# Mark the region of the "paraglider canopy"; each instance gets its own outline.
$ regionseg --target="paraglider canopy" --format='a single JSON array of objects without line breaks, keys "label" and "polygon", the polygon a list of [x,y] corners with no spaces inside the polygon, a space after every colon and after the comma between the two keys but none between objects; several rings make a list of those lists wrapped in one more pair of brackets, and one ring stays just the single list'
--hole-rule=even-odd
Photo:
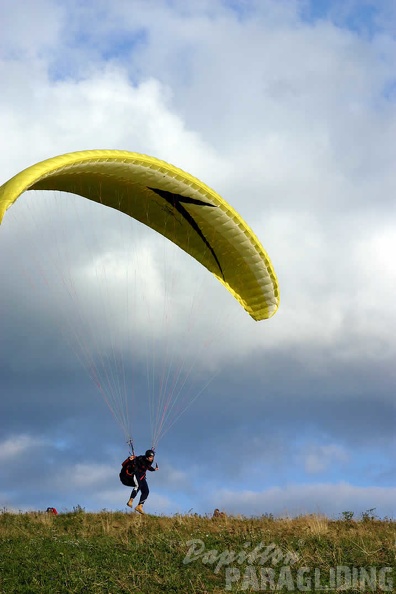
[{"label": "paraglider canopy", "polygon": [[149,156],[124,151],[108,150],[93,150],[66,154],[43,161],[24,170],[0,187],[0,224],[6,211],[25,190],[56,190],[73,193],[118,210],[136,219],[165,236],[193,257],[217,277],[255,320],[267,319],[274,315],[279,305],[279,290],[276,276],[269,257],[253,232],[235,210],[213,190],[191,175],[169,164]]}]

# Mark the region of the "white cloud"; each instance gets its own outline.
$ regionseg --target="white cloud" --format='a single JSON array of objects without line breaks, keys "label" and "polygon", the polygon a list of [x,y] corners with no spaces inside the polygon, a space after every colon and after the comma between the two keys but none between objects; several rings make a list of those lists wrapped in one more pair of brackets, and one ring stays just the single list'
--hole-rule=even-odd
[{"label": "white cloud", "polygon": [[98,488],[107,483],[116,474],[113,466],[106,464],[96,462],[94,463],[77,463],[71,466],[64,465],[61,473],[56,473],[54,477],[54,484],[59,486],[63,491],[72,492],[76,492],[90,488]]},{"label": "white cloud", "polygon": [[7,59],[19,62],[39,58],[41,50],[50,48],[59,42],[59,34],[61,27],[63,12],[58,5],[50,0],[38,0],[33,4],[27,4],[22,6],[20,2],[9,3],[5,2],[0,2],[0,17],[3,27],[0,43],[1,54]]},{"label": "white cloud", "polygon": [[32,458],[37,455],[37,449],[41,447],[45,444],[45,440],[27,435],[14,435],[3,440],[0,444],[0,462],[10,464],[19,459],[21,459],[25,456],[31,456]]},{"label": "white cloud", "polygon": [[395,501],[396,489],[392,487],[360,487],[345,482],[337,484],[329,483],[306,484],[299,485],[291,484],[285,488],[275,487],[262,492],[234,491],[220,491],[216,497],[207,498],[208,504],[231,513],[242,513],[246,515],[259,515],[270,513],[276,516],[299,515],[310,513],[322,513],[330,517],[340,517],[343,511],[353,511],[356,517],[370,509],[376,509],[376,513],[381,517],[393,517],[395,513]]},{"label": "white cloud", "polygon": [[304,458],[304,463],[305,469],[308,474],[315,474],[325,472],[326,470],[334,468],[334,465],[344,464],[349,461],[349,456],[344,448],[336,444],[329,444],[327,445],[312,445],[306,448],[307,451],[303,454]]}]

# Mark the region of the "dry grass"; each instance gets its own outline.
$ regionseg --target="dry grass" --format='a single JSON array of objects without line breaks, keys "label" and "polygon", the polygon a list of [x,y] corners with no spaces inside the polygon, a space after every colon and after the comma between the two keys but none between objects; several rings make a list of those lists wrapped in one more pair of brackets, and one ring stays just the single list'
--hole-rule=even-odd
[{"label": "dry grass", "polygon": [[327,533],[329,529],[329,522],[328,518],[322,515],[318,514],[307,515],[305,520],[306,522],[307,529],[310,534],[317,535],[322,535]]}]

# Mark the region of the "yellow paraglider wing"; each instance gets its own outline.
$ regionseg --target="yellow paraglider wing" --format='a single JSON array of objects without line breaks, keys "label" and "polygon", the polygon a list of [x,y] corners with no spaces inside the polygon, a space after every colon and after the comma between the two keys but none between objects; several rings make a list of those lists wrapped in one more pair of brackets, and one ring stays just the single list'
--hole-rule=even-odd
[{"label": "yellow paraglider wing", "polygon": [[274,316],[279,304],[279,290],[276,276],[269,258],[253,232],[235,210],[215,192],[196,178],[178,168],[152,157],[126,151],[106,150],[92,150],[65,154],[43,161],[24,170],[0,187],[0,224],[6,211],[22,193],[28,190],[56,190],[77,194],[125,213],[152,228],[172,241],[198,261],[217,277],[256,321]]}]

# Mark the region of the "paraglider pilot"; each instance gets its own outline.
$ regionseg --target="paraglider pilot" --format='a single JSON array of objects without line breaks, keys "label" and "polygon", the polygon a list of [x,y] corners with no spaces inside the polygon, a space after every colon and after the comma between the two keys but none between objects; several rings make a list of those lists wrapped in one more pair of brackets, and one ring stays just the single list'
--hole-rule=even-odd
[{"label": "paraglider pilot", "polygon": [[154,460],[155,452],[152,450],[147,450],[144,455],[138,456],[130,455],[122,464],[122,468],[120,474],[120,480],[125,485],[133,487],[130,497],[127,503],[127,507],[133,507],[133,502],[140,489],[140,499],[138,504],[134,509],[141,514],[144,514],[143,506],[149,495],[149,489],[146,478],[146,471],[158,471],[158,464],[154,468],[152,465]]}]

